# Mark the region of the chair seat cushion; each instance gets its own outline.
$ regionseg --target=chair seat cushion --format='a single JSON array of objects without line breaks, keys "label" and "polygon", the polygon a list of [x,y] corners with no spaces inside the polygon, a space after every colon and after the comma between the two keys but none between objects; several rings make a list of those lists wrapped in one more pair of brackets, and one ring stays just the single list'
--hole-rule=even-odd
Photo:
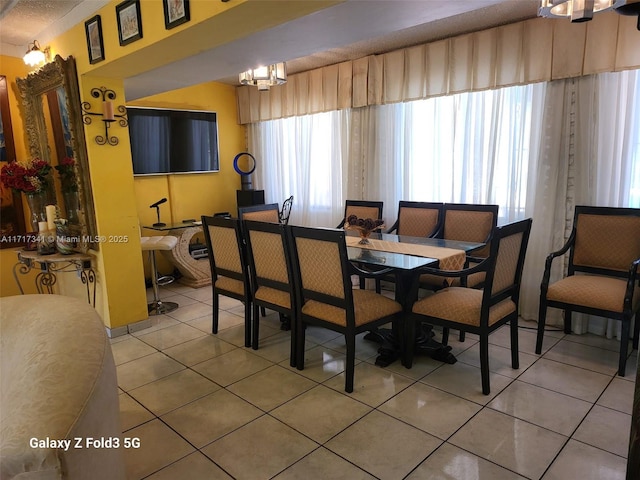
[{"label": "chair seat cushion", "polygon": [[[412,310],[414,313],[474,326],[480,326],[480,313],[482,301],[483,290],[459,287],[451,287],[439,291],[414,303]],[[516,304],[509,298],[493,306],[490,310],[488,324],[492,325],[516,310]]]},{"label": "chair seat cushion", "polygon": [[242,296],[244,295],[244,284],[242,281],[222,276],[218,276],[215,282],[215,288],[235,293]]},{"label": "chair seat cushion", "polygon": [[[394,314],[402,311],[402,306],[393,300],[369,290],[362,290],[358,289],[353,291],[355,322],[356,326],[364,325],[371,322]],[[338,307],[317,301],[311,300],[306,302],[302,309],[302,313],[332,323],[346,327],[346,311]]]},{"label": "chair seat cushion", "polygon": [[261,287],[256,290],[255,295],[255,299],[273,304],[278,305],[284,308],[291,309],[290,293],[286,292],[276,289],[268,287]]},{"label": "chair seat cushion", "polygon": [[[547,300],[561,302],[620,313],[623,311],[623,302],[627,283],[625,279],[594,275],[571,275],[549,286],[547,294]],[[631,310],[636,311],[640,306],[640,288],[636,287],[634,293]]]},{"label": "chair seat cushion", "polygon": [[143,251],[156,250],[172,250],[176,246],[178,241],[177,237],[170,235],[165,236],[153,236],[141,237],[141,247]]}]

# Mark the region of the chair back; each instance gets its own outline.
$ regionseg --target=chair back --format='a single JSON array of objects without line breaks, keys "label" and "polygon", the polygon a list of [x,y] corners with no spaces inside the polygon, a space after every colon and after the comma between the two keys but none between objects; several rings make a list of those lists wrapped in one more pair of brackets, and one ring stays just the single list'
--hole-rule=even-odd
[{"label": "chair back", "polygon": [[491,244],[490,258],[486,278],[483,300],[483,307],[488,308],[510,297],[513,302],[518,305],[523,266],[532,223],[532,219],[526,219],[521,221],[496,228],[493,233]]},{"label": "chair back", "polygon": [[569,271],[570,275],[577,271],[615,276],[626,277],[632,262],[640,257],[640,209],[607,207],[581,206],[576,206],[572,236],[574,240],[570,255]]},{"label": "chair back", "polygon": [[359,218],[382,219],[383,201],[370,201],[350,200],[346,200],[345,205],[345,213],[341,222],[336,228],[343,228],[347,218],[351,215],[355,215]]},{"label": "chair back", "polygon": [[282,207],[279,213],[279,220],[283,225],[287,225],[289,220],[290,215],[293,202],[293,195],[289,196],[283,203]]},{"label": "chair back", "polygon": [[280,214],[279,205],[275,202],[270,204],[265,204],[242,207],[238,207],[238,218],[241,220],[249,220],[274,223],[280,223]]},{"label": "chair back", "polygon": [[443,203],[426,202],[400,201],[399,205],[397,222],[392,229],[396,231],[397,235],[402,235],[420,237],[429,237],[433,235],[438,231],[443,215]]},{"label": "chair back", "polygon": [[[298,295],[297,302],[300,307],[309,302],[314,302],[314,308],[326,309],[339,308],[346,311],[346,318],[347,324],[353,326],[355,322],[353,308],[352,288],[349,274],[347,253],[345,239],[345,232],[341,230],[290,226],[289,230],[291,237],[291,253],[294,281]],[[345,312],[341,312],[343,319]]]},{"label": "chair back", "polygon": [[256,221],[244,221],[244,227],[250,271],[252,291],[255,293],[259,288],[264,287],[278,290],[290,294],[293,284],[290,278],[290,259],[284,226],[280,224],[268,223]]},{"label": "chair back", "polygon": [[452,240],[488,243],[488,245],[472,254],[477,257],[488,257],[490,250],[490,246],[489,241],[492,231],[496,228],[499,205],[471,204],[457,204],[445,203],[443,215],[443,228],[437,237]]},{"label": "chair back", "polygon": [[239,220],[230,218],[218,217],[202,216],[203,229],[208,250],[213,282],[217,281],[219,276],[226,277],[243,282],[246,290],[248,286],[248,272],[243,249],[243,244]]}]

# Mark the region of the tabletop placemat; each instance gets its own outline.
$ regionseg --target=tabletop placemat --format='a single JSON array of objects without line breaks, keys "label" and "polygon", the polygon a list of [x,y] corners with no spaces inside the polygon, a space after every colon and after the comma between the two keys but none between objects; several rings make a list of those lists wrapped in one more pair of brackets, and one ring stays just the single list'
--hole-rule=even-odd
[{"label": "tabletop placemat", "polygon": [[396,253],[406,254],[439,259],[439,268],[442,270],[459,270],[463,268],[466,258],[466,253],[462,250],[448,248],[399,242],[393,242],[375,239],[369,239],[370,245],[365,245],[359,244],[361,237],[347,236],[346,241],[347,246]]}]

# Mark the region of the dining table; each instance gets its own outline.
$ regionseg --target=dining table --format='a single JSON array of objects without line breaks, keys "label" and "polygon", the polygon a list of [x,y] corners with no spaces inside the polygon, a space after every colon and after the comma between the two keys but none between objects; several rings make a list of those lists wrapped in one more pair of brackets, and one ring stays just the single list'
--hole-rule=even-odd
[{"label": "dining table", "polygon": [[[372,232],[364,243],[357,232],[346,230],[345,240],[349,260],[359,268],[372,273],[384,271],[394,276],[395,292],[395,300],[403,306],[403,317],[407,318],[417,297],[420,268],[427,267],[453,271],[460,270],[465,267],[467,255],[483,247],[485,243],[450,240],[436,238],[418,237]],[[384,367],[394,362],[401,354],[401,326],[394,323],[391,330],[379,328],[368,333],[364,338],[380,344],[379,355],[376,360],[376,364]],[[454,364],[456,360],[451,351],[451,347],[445,346],[435,340],[431,326],[423,325],[421,334],[417,336],[415,349],[416,353],[426,354],[437,360]]]}]

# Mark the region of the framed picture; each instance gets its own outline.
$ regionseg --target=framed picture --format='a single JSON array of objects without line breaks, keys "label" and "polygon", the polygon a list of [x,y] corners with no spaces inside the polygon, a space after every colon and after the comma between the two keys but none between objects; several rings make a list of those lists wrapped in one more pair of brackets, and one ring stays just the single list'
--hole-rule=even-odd
[{"label": "framed picture", "polygon": [[88,53],[90,65],[105,60],[101,20],[100,15],[96,15],[85,22],[85,29]]},{"label": "framed picture", "polygon": [[165,24],[165,29],[170,29],[187,22],[190,20],[189,0],[163,0]]},{"label": "framed picture", "polygon": [[139,0],[126,0],[116,6],[116,13],[120,45],[123,46],[133,42],[143,37],[140,7]]}]

